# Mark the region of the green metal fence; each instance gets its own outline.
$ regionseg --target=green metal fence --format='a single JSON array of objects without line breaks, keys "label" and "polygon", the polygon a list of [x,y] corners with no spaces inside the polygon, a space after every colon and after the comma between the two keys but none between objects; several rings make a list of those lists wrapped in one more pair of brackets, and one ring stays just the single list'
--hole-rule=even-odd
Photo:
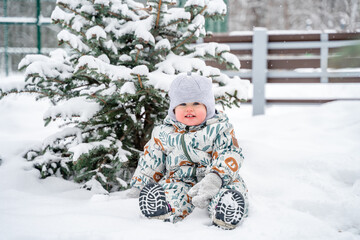
[{"label": "green metal fence", "polygon": [[[3,6],[3,17],[0,17],[0,23],[3,27],[3,43],[0,49],[0,53],[3,53],[4,57],[4,61],[5,75],[7,76],[9,73],[9,55],[14,53],[9,46],[9,26],[16,25],[31,25],[36,27],[36,47],[37,51],[35,53],[42,53],[42,34],[41,27],[45,25],[51,25],[51,19],[41,16],[41,3],[45,1],[41,0],[25,1],[13,1],[9,2],[9,0],[2,0]],[[33,2],[36,6],[35,16],[31,17],[13,16],[9,16],[8,9],[11,5],[8,3],[15,4],[20,4],[25,2]],[[25,49],[16,51],[15,52],[20,53],[33,53],[35,51],[30,51]],[[51,3],[57,0],[50,0]],[[48,2],[49,0],[44,0]]]}]

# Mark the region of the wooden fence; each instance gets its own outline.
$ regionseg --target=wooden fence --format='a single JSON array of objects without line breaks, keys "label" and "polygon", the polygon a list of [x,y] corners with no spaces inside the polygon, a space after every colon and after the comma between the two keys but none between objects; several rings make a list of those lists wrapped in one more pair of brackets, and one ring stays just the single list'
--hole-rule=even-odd
[{"label": "wooden fence", "polygon": [[[249,79],[253,84],[253,97],[250,101],[252,102],[254,115],[259,114],[263,114],[266,102],[311,103],[320,103],[338,99],[265,99],[265,87],[267,83],[360,83],[360,54],[354,56],[343,54],[346,48],[351,46],[355,49],[360,46],[360,32],[354,33],[316,33],[278,32],[272,33],[263,28],[255,28],[253,32],[245,33],[241,33],[241,35],[217,35],[210,38],[203,39],[204,42],[214,42],[225,43],[230,46],[231,52],[235,54],[239,57],[241,64],[241,71],[237,72],[225,70],[225,66],[218,65],[214,63],[210,62],[208,64],[218,67],[231,76],[237,75],[244,79]],[[358,98],[360,101],[360,92]]]}]

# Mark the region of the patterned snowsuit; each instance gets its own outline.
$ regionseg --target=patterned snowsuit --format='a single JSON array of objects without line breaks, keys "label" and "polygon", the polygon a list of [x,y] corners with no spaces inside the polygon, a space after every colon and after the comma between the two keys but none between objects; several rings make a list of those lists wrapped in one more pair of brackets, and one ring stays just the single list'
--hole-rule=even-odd
[{"label": "patterned snowsuit", "polygon": [[184,218],[192,212],[194,208],[191,202],[191,198],[186,193],[209,172],[216,172],[222,179],[222,187],[218,194],[211,201],[208,208],[211,218],[215,213],[215,209],[220,197],[226,190],[231,189],[237,190],[244,196],[245,202],[245,212],[244,217],[247,217],[248,205],[247,188],[239,173],[243,158],[241,150],[235,137],[234,130],[227,117],[224,113],[217,112],[214,117],[208,120],[203,124],[196,126],[188,126],[177,121],[172,120],[169,116],[165,119],[163,124],[154,128],[151,138],[144,148],[144,154],[140,159],[136,170],[131,182],[131,186],[141,189],[142,187],[151,182],[158,182],[165,189],[166,198],[172,209],[173,222],[179,221]]}]

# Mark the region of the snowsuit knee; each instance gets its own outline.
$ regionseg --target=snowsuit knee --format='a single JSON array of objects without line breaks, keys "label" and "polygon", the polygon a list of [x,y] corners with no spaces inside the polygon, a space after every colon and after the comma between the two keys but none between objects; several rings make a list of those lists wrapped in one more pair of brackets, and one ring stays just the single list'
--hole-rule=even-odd
[{"label": "snowsuit knee", "polygon": [[212,215],[222,193],[229,189],[237,190],[243,195],[245,202],[245,216],[247,215],[248,203],[247,188],[243,180],[239,174],[239,170],[243,161],[242,149],[239,147],[232,124],[229,123],[227,116],[223,113],[217,112],[212,118],[207,120],[203,124],[194,126],[188,126],[172,119],[169,116],[165,118],[164,123],[154,128],[151,138],[144,148],[144,153],[139,160],[138,166],[131,181],[131,186],[140,189],[147,184],[153,182],[159,183],[165,191],[166,198],[172,209],[172,214],[174,221],[182,220],[193,211],[194,207],[191,202],[191,198],[186,193],[207,174],[212,172],[218,174],[222,180],[222,187],[218,194],[212,199],[209,205],[209,213]]}]

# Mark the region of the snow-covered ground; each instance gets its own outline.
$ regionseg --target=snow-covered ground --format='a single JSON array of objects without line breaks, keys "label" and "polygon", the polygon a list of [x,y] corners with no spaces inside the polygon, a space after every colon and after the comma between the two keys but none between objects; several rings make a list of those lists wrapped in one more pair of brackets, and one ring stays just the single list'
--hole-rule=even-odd
[{"label": "snow-covered ground", "polygon": [[124,192],[113,193],[109,195],[99,195],[79,188],[77,184],[53,177],[42,180],[38,179],[39,173],[31,167],[31,163],[21,158],[21,154],[29,147],[57,130],[56,126],[43,127],[42,116],[49,104],[45,101],[35,102],[33,97],[28,95],[17,96],[13,95],[0,100],[0,170],[0,240],[17,239],[36,240],[47,239],[173,239],[267,239],[285,240],[302,239],[347,240],[360,239],[360,101],[340,101],[321,105],[268,107],[265,116],[251,117],[251,105],[244,105],[239,109],[230,109],[226,110],[235,127],[237,136],[246,156],[241,172],[250,190],[250,216],[243,224],[233,231],[225,231],[212,226],[205,210],[197,210],[182,222],[175,224],[147,219],[141,216],[136,199],[127,199]]}]

